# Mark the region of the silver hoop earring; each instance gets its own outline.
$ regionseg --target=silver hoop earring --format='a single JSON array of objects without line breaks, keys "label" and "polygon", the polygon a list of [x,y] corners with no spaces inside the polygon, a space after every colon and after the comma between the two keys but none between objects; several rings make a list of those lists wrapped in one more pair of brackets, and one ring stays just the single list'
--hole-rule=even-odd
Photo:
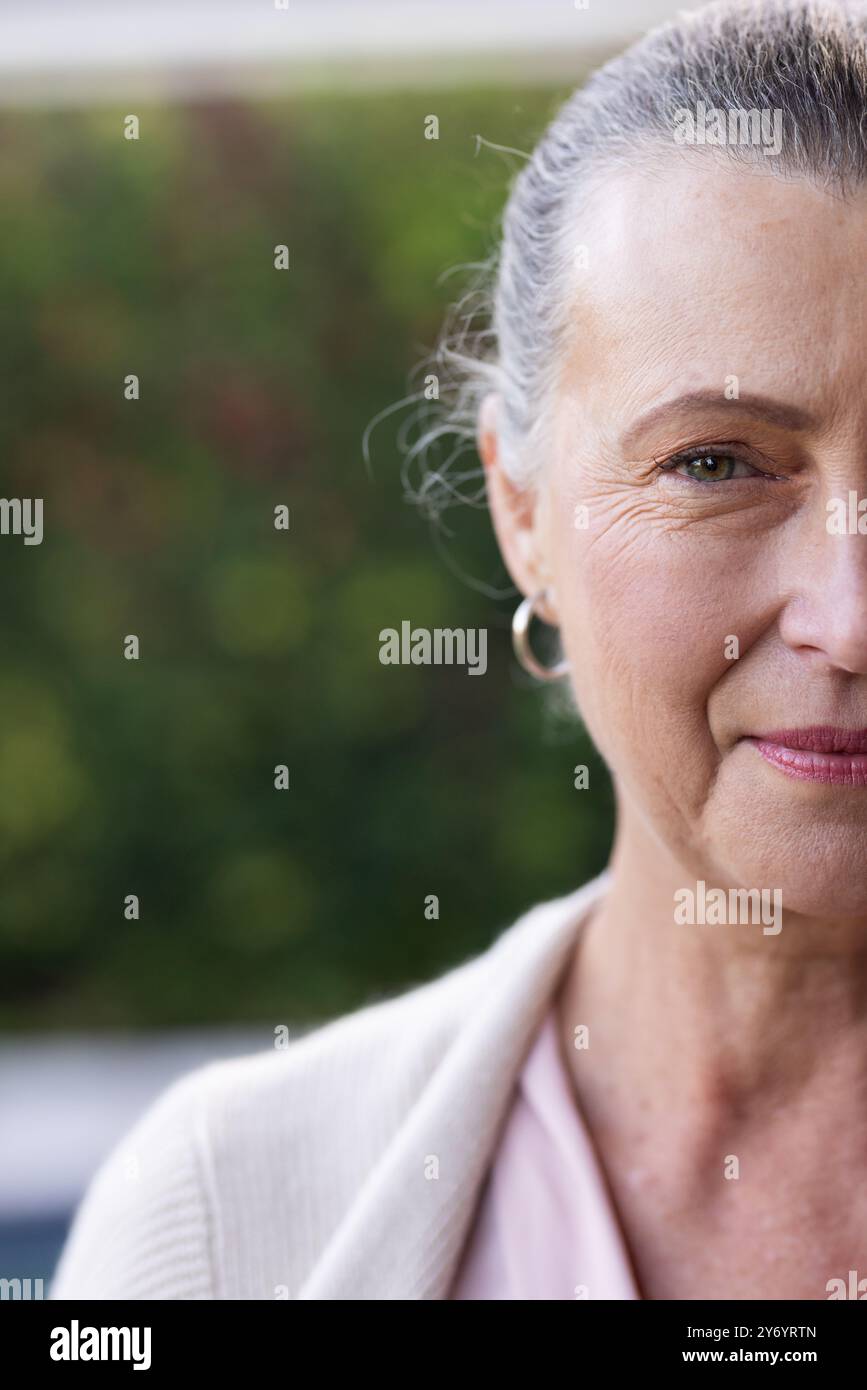
[{"label": "silver hoop earring", "polygon": [[523,668],[538,679],[547,681],[557,679],[567,674],[570,668],[568,661],[564,659],[550,667],[543,666],[536,658],[531,649],[529,637],[529,628],[539,601],[549,593],[546,587],[521,602],[515,611],[512,622],[513,647],[517,658]]}]

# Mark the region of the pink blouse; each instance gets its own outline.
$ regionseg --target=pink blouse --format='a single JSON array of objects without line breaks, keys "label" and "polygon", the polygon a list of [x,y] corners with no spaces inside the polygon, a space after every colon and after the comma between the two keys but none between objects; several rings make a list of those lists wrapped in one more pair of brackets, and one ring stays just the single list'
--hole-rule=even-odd
[{"label": "pink blouse", "polygon": [[618,1219],[560,1050],[553,1004],[523,1065],[510,1109],[449,1299],[507,1300],[634,1300],[640,1298]]}]

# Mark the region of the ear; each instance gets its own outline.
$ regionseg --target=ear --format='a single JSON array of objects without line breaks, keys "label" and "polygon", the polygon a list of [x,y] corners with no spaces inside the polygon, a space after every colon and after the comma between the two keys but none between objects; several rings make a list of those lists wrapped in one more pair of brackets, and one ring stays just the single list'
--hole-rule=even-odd
[{"label": "ear", "polygon": [[[501,397],[493,392],[484,398],[480,407],[477,425],[477,448],[485,470],[488,500],[495,532],[503,560],[514,582],[524,595],[534,594],[546,587],[550,579],[543,542],[543,509],[538,489],[521,488],[510,479],[504,470],[499,442],[499,420],[501,409]],[[546,614],[544,603],[537,614],[548,622],[556,621],[552,614]]]}]

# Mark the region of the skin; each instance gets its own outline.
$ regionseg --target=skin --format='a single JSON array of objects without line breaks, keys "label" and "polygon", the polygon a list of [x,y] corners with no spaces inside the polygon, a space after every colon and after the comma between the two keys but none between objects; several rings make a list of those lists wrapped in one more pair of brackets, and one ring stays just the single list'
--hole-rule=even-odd
[{"label": "skin", "polygon": [[[643,1298],[828,1298],[827,1280],[867,1269],[867,789],[795,781],[764,761],[744,736],[813,723],[867,728],[867,536],[827,533],[827,498],[867,495],[867,193],[847,199],[693,150],[614,175],[574,235],[590,254],[570,296],[571,339],[557,364],[557,387],[547,411],[549,447],[532,488],[516,488],[500,467],[497,396],[483,402],[477,436],[503,559],[523,594],[551,590],[543,615],[559,627],[578,707],[613,776],[618,810],[610,893],[585,928],[557,998],[561,1049],[606,1174]],[[781,933],[765,936],[760,924],[679,926],[673,918],[674,893],[700,879],[716,887],[780,888],[783,907]],[[731,479],[696,480],[695,469],[661,472],[658,463],[698,444],[740,460]],[[711,400],[640,423],[658,405],[700,390]],[[746,409],[750,394],[770,398],[786,410]],[[589,1025],[590,1049],[573,1048],[575,1025]],[[729,1154],[740,1161],[737,1181],[723,1176]],[[588,507],[588,528],[573,525],[577,503]],[[730,375],[738,377],[740,399],[725,399]],[[739,638],[738,660],[724,654],[729,635]]]}]

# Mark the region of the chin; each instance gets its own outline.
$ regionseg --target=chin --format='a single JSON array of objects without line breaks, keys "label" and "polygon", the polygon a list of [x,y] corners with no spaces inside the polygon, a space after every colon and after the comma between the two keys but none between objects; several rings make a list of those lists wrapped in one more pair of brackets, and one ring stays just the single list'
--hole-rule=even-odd
[{"label": "chin", "polygon": [[714,858],[727,878],[747,888],[780,889],[783,911],[809,916],[854,918],[867,916],[867,861],[864,856],[865,826],[829,816],[805,815],[802,807],[782,815],[779,808],[769,807],[763,816],[761,804],[754,801],[733,810],[726,831],[714,837]]}]

